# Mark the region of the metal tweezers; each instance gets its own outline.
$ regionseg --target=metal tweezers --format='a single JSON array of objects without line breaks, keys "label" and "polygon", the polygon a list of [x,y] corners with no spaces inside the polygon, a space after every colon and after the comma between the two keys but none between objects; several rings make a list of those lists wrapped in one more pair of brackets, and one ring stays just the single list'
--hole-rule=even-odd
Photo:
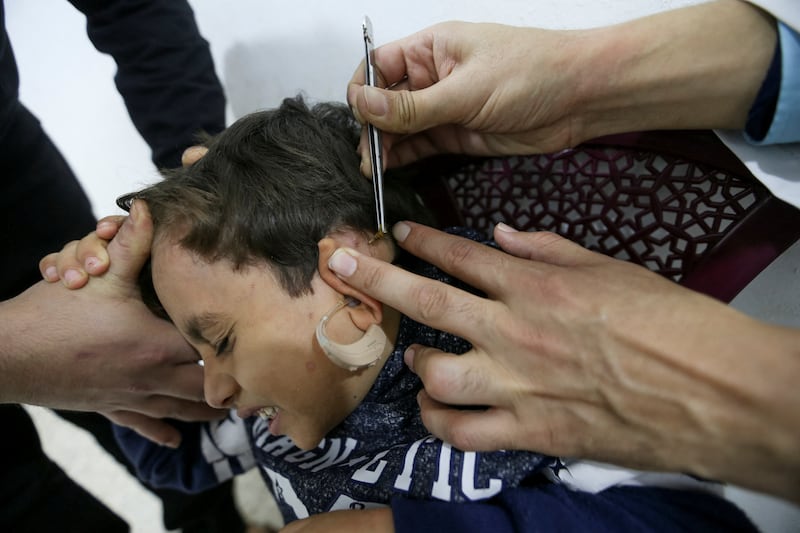
[{"label": "metal tweezers", "polygon": [[[374,193],[377,217],[377,232],[373,240],[378,240],[387,234],[385,219],[383,182],[383,160],[381,132],[375,127],[371,123],[367,123]],[[374,40],[371,20],[366,15],[362,23],[362,27],[365,52],[365,64],[366,84],[373,87],[377,87],[377,75],[374,63]]]}]

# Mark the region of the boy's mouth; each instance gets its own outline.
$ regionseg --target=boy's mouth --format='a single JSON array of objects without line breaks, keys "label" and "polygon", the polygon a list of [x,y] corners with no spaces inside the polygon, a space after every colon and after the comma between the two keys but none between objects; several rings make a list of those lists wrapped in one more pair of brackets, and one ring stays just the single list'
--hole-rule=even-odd
[{"label": "boy's mouth", "polygon": [[274,406],[266,406],[268,407],[263,407],[257,410],[255,414],[257,414],[261,419],[268,420],[274,418],[278,412],[278,408]]},{"label": "boy's mouth", "polygon": [[268,420],[274,418],[280,410],[275,406],[264,406],[266,407],[252,408],[241,408],[237,409],[237,415],[243,419],[256,415],[263,419]]}]

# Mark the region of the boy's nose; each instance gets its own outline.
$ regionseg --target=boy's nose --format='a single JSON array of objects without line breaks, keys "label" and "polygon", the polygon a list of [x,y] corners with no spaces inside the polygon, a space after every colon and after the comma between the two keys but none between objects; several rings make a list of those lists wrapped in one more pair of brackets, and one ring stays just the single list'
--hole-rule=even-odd
[{"label": "boy's nose", "polygon": [[206,401],[210,406],[217,408],[233,408],[235,397],[237,390],[237,383],[232,377],[226,374],[209,372],[206,367],[204,379],[204,393]]}]

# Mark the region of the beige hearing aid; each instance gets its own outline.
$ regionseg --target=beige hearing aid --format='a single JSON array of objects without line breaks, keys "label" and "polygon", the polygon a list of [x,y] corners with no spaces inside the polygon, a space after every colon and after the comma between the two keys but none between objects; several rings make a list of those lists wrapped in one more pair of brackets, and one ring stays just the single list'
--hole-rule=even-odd
[{"label": "beige hearing aid", "polygon": [[355,371],[375,365],[381,358],[389,341],[382,328],[377,324],[370,325],[362,338],[351,344],[345,345],[334,342],[327,337],[326,328],[327,323],[333,315],[348,305],[352,305],[355,300],[349,298],[340,302],[322,317],[316,329],[316,337],[320,345],[330,360],[340,367],[351,371]]}]

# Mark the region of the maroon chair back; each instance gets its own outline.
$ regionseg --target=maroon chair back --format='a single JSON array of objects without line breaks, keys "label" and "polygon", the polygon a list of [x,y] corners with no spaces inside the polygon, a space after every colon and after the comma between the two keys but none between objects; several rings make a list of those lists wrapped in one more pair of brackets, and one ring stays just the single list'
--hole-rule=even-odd
[{"label": "maroon chair back", "polygon": [[712,133],[679,131],[630,134],[602,138],[556,154],[494,158],[447,157],[428,160],[421,165],[413,183],[441,226],[460,225],[482,230],[489,238],[495,224],[502,221],[520,230],[549,230],[606,255],[640,264],[683,285],[728,302],[768,264],[800,237],[800,211],[772,196]]}]

